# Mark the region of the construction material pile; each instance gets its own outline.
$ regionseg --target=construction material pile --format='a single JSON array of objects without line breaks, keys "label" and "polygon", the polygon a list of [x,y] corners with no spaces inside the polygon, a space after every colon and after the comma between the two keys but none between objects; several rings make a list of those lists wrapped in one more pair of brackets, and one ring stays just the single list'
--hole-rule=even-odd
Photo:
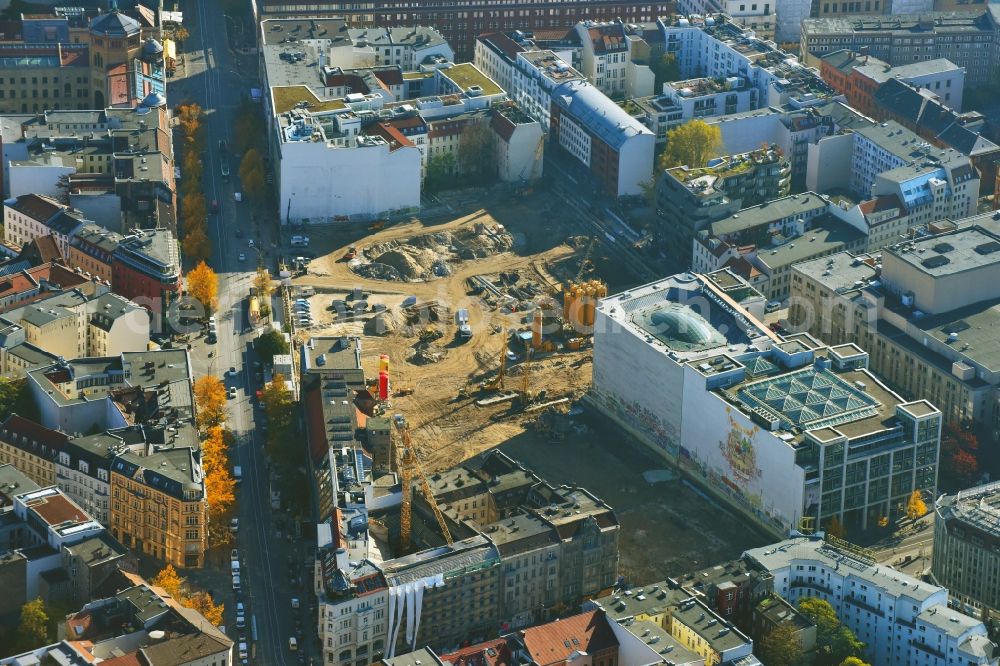
[{"label": "construction material pile", "polygon": [[427,281],[449,275],[453,272],[452,265],[461,261],[482,258],[510,250],[514,243],[513,237],[500,225],[489,227],[478,223],[475,227],[453,231],[443,231],[426,234],[407,239],[396,239],[372,244],[366,247],[357,259],[351,261],[351,270],[365,278],[399,281]]}]

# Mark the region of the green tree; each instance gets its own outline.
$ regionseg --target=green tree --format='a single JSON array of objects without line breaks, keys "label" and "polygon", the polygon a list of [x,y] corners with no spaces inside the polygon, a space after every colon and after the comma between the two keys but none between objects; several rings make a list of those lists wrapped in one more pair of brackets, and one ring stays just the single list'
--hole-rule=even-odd
[{"label": "green tree", "polygon": [[30,420],[37,420],[39,415],[37,407],[31,395],[26,379],[19,379],[0,377],[0,418],[4,419],[9,415],[15,413]]},{"label": "green tree", "polygon": [[263,363],[271,363],[275,354],[287,354],[289,351],[289,345],[284,335],[280,332],[270,327],[265,333],[258,337],[254,345],[255,351]]},{"label": "green tree", "polygon": [[798,606],[800,611],[817,625],[817,658],[816,663],[820,666],[832,666],[840,663],[851,656],[859,656],[865,647],[863,643],[859,641],[850,629],[842,625],[834,610],[830,604],[824,600],[812,597],[800,599]]},{"label": "green tree", "polygon": [[277,372],[270,383],[266,384],[262,392],[262,400],[268,421],[268,427],[266,445],[269,455],[278,463],[284,465],[291,463],[296,457],[295,447],[302,447],[301,443],[296,443],[292,436],[294,423],[292,395],[286,386],[285,377]]},{"label": "green tree", "polygon": [[457,164],[454,155],[449,152],[445,152],[434,156],[429,159],[426,168],[426,173],[423,184],[425,191],[432,193],[439,192],[449,188],[453,182]]},{"label": "green tree", "polygon": [[668,131],[666,148],[661,156],[659,166],[661,170],[681,166],[696,168],[704,167],[709,160],[719,155],[723,149],[721,131],[717,125],[710,125],[699,119],[695,119]]},{"label": "green tree", "polygon": [[265,191],[265,182],[263,161],[259,152],[252,148],[245,153],[239,169],[239,175],[244,193],[249,197],[256,200],[262,197]]},{"label": "green tree", "polygon": [[802,663],[803,657],[803,649],[794,624],[790,622],[786,622],[777,626],[760,641],[759,650],[755,650],[760,660],[767,666],[796,666]]},{"label": "green tree", "polygon": [[460,171],[471,184],[482,184],[492,181],[495,176],[494,143],[494,135],[487,122],[468,122],[460,135],[457,160]]},{"label": "green tree", "polygon": [[676,81],[681,78],[680,68],[676,56],[672,53],[664,53],[652,63],[651,68],[655,76],[654,91],[658,93],[662,90],[663,83]]},{"label": "green tree", "polygon": [[20,647],[22,652],[46,645],[49,641],[49,633],[48,629],[49,617],[43,600],[39,597],[24,604],[21,609],[19,629]]},{"label": "green tree", "polygon": [[839,666],[872,666],[858,657],[854,656],[851,656],[846,658],[840,662]]}]

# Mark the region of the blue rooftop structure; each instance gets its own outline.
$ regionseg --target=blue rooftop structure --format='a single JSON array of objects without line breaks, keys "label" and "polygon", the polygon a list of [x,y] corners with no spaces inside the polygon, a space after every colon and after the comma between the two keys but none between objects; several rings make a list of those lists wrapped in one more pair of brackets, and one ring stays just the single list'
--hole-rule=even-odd
[{"label": "blue rooftop structure", "polygon": [[553,91],[552,98],[559,107],[614,149],[620,148],[629,138],[642,134],[652,135],[651,131],[626,112],[597,88],[589,83],[576,80],[572,80],[560,85]]}]

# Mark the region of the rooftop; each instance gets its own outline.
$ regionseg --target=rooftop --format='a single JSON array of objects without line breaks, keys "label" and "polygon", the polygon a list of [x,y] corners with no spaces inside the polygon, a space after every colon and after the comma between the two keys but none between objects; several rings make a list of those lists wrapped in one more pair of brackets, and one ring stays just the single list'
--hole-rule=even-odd
[{"label": "rooftop", "polygon": [[504,93],[503,89],[471,63],[462,63],[446,68],[438,70],[442,76],[454,83],[457,88],[463,92],[476,91],[485,96],[499,95]]},{"label": "rooftop", "polygon": [[304,85],[272,86],[271,91],[274,103],[274,113],[283,114],[305,103],[305,108],[314,113],[344,109],[348,107],[342,99],[334,99],[322,101],[316,96],[310,88]]},{"label": "rooftop", "polygon": [[1000,482],[993,482],[964,490],[952,495],[942,495],[937,501],[935,508],[938,520],[944,520],[949,531],[955,526],[964,528],[965,532],[961,533],[965,538],[986,539],[989,543],[1000,544]]},{"label": "rooftop", "polygon": [[750,643],[750,639],[737,629],[720,618],[703,602],[696,598],[683,602],[672,611],[671,622],[678,622],[688,627],[706,641],[712,649],[721,653],[741,647]]},{"label": "rooftop", "polygon": [[618,646],[618,642],[602,611],[594,610],[522,630],[520,635],[533,663],[539,666],[564,663],[575,653],[597,654],[605,650]]},{"label": "rooftop", "polygon": [[809,214],[810,216],[820,209],[824,209],[830,204],[824,196],[811,192],[806,192],[799,194],[794,194],[741,210],[727,217],[712,223],[710,229],[712,235],[720,237],[741,232],[788,218]]},{"label": "rooftop", "polygon": [[872,255],[862,254],[855,254],[845,251],[823,257],[797,263],[793,269],[808,276],[829,290],[842,294],[859,289],[876,276],[875,264],[876,260]]},{"label": "rooftop", "polygon": [[940,277],[977,269],[986,265],[1000,262],[1000,237],[979,225],[960,228],[952,232],[904,242],[883,250],[884,253],[889,254],[920,272],[931,277]]},{"label": "rooftop", "polygon": [[988,14],[989,10],[973,12],[926,12],[918,14],[902,14],[887,16],[862,16],[839,18],[805,18],[802,23],[802,33],[820,35],[829,34],[887,32],[913,34],[960,32],[988,32],[993,30]]},{"label": "rooftop", "polygon": [[942,588],[924,582],[884,564],[878,564],[859,549],[852,549],[846,542],[836,545],[826,540],[807,537],[795,537],[772,545],[748,550],[743,554],[772,572],[783,569],[790,569],[798,564],[821,563],[830,568],[849,570],[850,575],[861,580],[894,598],[905,597],[921,602],[940,592]]},{"label": "rooftop", "polygon": [[758,257],[759,261],[774,270],[795,264],[812,257],[828,254],[833,251],[850,248],[863,243],[866,234],[829,215],[825,215],[818,219],[814,219],[812,227],[803,234],[775,247],[760,247]]},{"label": "rooftop", "polygon": [[[597,308],[630,333],[645,339],[647,343],[662,346],[666,354],[680,360],[703,358],[728,349],[737,353],[763,350],[770,347],[772,339],[763,324],[755,321],[720,287],[707,278],[686,273],[677,275],[602,299]],[[689,305],[697,304],[697,311]]]},{"label": "rooftop", "polygon": [[630,115],[593,85],[586,82],[571,80],[558,86],[553,92],[553,103],[561,108],[614,149],[618,149],[627,141],[635,136],[644,135],[652,136],[651,131]]}]

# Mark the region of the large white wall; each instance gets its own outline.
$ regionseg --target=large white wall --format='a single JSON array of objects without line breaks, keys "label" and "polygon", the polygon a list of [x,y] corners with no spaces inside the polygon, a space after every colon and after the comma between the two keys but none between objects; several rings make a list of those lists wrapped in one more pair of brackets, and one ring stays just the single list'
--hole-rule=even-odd
[{"label": "large white wall", "polygon": [[280,185],[280,211],[283,221],[298,223],[307,218],[311,224],[332,222],[335,216],[356,216],[364,218],[374,218],[391,211],[414,208],[420,206],[421,154],[417,147],[403,147],[391,152],[387,144],[360,148],[330,148],[322,142],[289,142],[281,145]]},{"label": "large white wall", "polygon": [[683,372],[675,362],[667,357],[664,349],[647,343],[644,339],[622,328],[605,314],[596,310],[593,362],[593,385],[591,396],[600,406],[635,430],[648,446],[665,456],[674,458],[677,454],[681,431],[683,380]]},{"label": "large white wall", "polygon": [[849,134],[840,134],[823,138],[818,141],[807,146],[807,157],[806,186],[807,190],[819,193],[824,193],[836,189],[848,190],[850,183],[850,173],[853,151],[853,136]]},{"label": "large white wall", "polygon": [[750,420],[746,415],[704,388],[705,379],[696,369],[687,366],[682,407],[684,414],[698,416],[685,418],[682,423],[681,440],[683,449],[679,458],[680,465],[693,471],[717,491],[732,498],[734,502],[757,515],[761,521],[784,531],[798,526],[803,508],[805,471],[795,464],[795,453],[790,446]]},{"label": "large white wall", "polygon": [[621,147],[619,153],[618,195],[638,195],[643,193],[643,184],[650,182],[653,177],[653,170],[655,146],[655,135],[647,130],[642,133],[628,138]]},{"label": "large white wall", "polygon": [[61,199],[63,192],[59,189],[58,184],[61,178],[75,173],[76,169],[72,167],[39,165],[10,165],[8,169],[9,181],[9,190],[5,193],[8,198],[34,193],[47,195]]}]

